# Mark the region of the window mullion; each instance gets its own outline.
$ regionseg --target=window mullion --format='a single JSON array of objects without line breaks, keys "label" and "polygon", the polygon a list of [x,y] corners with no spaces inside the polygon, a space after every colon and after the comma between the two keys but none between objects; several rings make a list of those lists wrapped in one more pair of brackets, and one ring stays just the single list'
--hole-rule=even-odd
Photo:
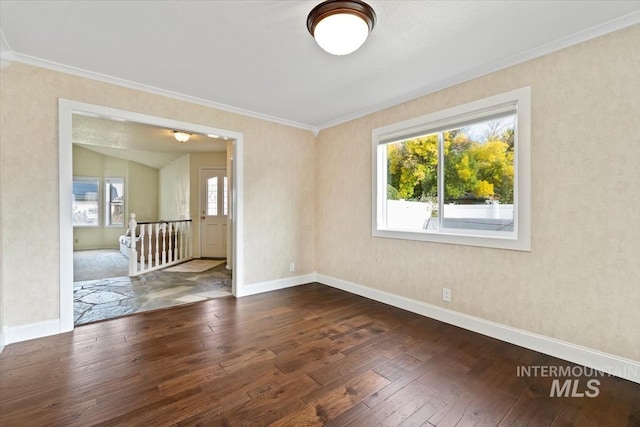
[{"label": "window mullion", "polygon": [[379,165],[378,185],[379,191],[379,198],[385,202],[382,204],[382,208],[379,212],[379,215],[381,215],[381,223],[386,227],[388,226],[387,219],[387,214],[388,206],[387,199],[388,177],[388,166],[387,147],[382,145],[380,149],[378,147],[379,155],[382,160]]},{"label": "window mullion", "polygon": [[438,230],[442,230],[443,226],[444,208],[444,170],[445,172],[444,163],[444,137],[443,132],[438,132],[438,161],[437,184],[438,221],[437,222],[438,226]]}]

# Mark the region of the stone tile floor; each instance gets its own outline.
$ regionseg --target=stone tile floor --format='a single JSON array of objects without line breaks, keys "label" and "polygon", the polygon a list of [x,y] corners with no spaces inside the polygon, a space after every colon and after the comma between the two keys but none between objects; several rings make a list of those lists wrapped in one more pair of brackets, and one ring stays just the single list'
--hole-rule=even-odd
[{"label": "stone tile floor", "polygon": [[189,273],[167,272],[160,270],[133,277],[122,277],[74,282],[74,317],[75,325],[79,325],[141,312],[231,295],[231,271],[222,265],[200,273]]}]

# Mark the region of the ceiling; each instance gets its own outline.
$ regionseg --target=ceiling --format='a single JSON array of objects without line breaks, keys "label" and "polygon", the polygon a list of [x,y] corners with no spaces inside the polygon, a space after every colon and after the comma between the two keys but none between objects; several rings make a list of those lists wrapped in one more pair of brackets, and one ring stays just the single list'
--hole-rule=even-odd
[{"label": "ceiling", "polygon": [[0,45],[3,64],[20,61],[124,85],[316,131],[570,45],[640,22],[640,1],[396,1],[368,0],[377,14],[377,24],[364,46],[352,55],[336,57],[321,51],[306,30],[306,16],[320,0],[273,1],[21,1],[1,0],[0,5]]},{"label": "ceiling", "polygon": [[187,153],[218,152],[226,152],[227,142],[224,138],[215,138],[193,132],[188,142],[180,143],[174,138],[173,130],[147,124],[143,124],[114,118],[97,117],[74,114],[72,122],[72,142],[85,148],[106,155],[132,161],[154,168],[159,169]]}]

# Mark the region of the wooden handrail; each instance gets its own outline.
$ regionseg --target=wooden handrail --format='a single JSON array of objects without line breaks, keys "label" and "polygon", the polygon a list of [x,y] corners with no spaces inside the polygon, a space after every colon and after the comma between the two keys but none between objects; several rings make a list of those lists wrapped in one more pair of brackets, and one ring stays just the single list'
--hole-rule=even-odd
[{"label": "wooden handrail", "polygon": [[139,225],[144,224],[153,224],[160,223],[158,224],[166,223],[185,222],[192,222],[192,219],[184,219],[180,220],[171,220],[151,221],[137,221],[138,226]]}]

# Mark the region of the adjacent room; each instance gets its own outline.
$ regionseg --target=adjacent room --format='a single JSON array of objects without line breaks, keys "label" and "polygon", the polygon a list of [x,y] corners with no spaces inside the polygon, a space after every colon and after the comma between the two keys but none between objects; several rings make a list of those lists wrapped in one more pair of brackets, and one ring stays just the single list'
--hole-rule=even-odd
[{"label": "adjacent room", "polygon": [[[73,191],[72,198],[74,324],[78,325],[130,314],[231,295],[231,270],[226,260],[232,245],[227,245],[228,188],[227,171],[227,139],[189,133],[186,141],[178,141],[178,131],[120,119],[74,114],[72,120]],[[187,230],[191,235],[191,210],[203,213],[202,234],[194,241],[187,239]],[[135,214],[136,260],[131,266],[131,214]]]},{"label": "adjacent room", "polygon": [[635,186],[640,155],[640,3],[636,1],[385,1],[377,0],[68,2],[1,0],[0,9],[0,426],[172,425],[285,426],[640,426],[640,193]]}]

